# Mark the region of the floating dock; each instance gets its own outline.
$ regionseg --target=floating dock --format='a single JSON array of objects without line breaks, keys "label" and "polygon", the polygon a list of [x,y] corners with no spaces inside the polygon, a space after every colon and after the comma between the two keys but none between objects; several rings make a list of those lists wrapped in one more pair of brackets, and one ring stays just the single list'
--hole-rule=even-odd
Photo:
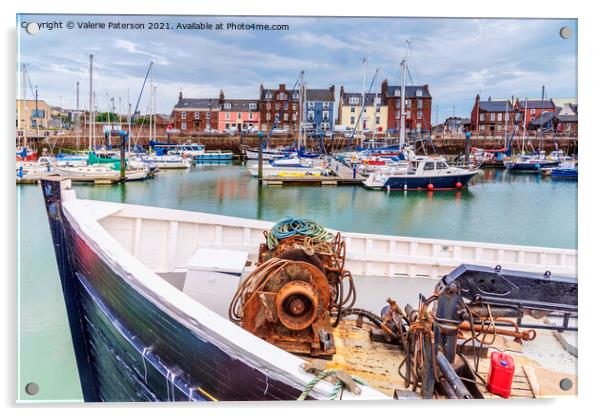
[{"label": "floating dock", "polygon": [[355,176],[352,168],[350,168],[338,161],[334,160],[331,163],[330,168],[333,173],[332,176],[313,175],[295,176],[266,176],[261,179],[262,185],[283,185],[287,184],[294,185],[313,185],[328,186],[351,185],[362,185],[365,178],[357,170]]}]

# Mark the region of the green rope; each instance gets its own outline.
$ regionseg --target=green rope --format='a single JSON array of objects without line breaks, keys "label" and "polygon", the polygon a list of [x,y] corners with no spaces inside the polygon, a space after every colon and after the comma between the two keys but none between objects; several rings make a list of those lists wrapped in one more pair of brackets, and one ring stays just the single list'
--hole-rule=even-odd
[{"label": "green rope", "polygon": [[329,241],[333,239],[334,235],[326,230],[322,225],[311,220],[293,217],[289,216],[275,224],[270,231],[267,238],[267,245],[270,250],[277,246],[280,240],[296,235],[308,236],[318,240],[324,240]]},{"label": "green rope", "polygon": [[[308,383],[302,393],[297,400],[302,401],[306,399],[309,394],[318,383],[325,378],[332,375],[335,375],[338,370],[326,370],[321,372],[313,379]],[[344,384],[343,382],[337,379],[338,380],[334,383],[334,387],[329,397],[329,400],[335,400],[339,397]],[[351,375],[352,379],[357,383],[361,385],[366,385],[366,382],[358,377]]]}]

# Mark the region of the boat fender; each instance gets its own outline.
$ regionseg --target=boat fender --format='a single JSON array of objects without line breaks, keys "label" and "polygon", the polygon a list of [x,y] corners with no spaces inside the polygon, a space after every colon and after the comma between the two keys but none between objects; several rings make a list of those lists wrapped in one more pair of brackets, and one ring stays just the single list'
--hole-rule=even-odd
[{"label": "boat fender", "polygon": [[462,183],[458,181],[458,183],[457,181],[455,185],[458,189],[462,188]]},{"label": "boat fender", "polygon": [[430,191],[434,190],[434,185],[431,183],[430,183],[427,185],[427,189]]}]

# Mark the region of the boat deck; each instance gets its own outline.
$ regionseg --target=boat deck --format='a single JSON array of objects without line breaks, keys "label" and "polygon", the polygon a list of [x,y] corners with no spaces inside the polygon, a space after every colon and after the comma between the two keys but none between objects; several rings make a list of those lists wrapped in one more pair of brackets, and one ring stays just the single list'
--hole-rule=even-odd
[{"label": "boat deck", "polygon": [[[577,396],[576,358],[569,355],[562,347],[551,332],[539,330],[536,338],[528,348],[507,337],[497,336],[490,347],[486,357],[480,358],[477,373],[486,381],[490,365],[490,355],[493,350],[507,352],[513,356],[515,364],[515,372],[512,385],[511,398],[532,398],[566,396]],[[337,353],[329,360],[323,360],[327,369],[339,369],[358,377],[374,388],[393,398],[395,390],[404,390],[404,382],[398,372],[399,365],[406,355],[398,345],[370,341],[370,329],[375,326],[365,321],[361,328],[356,326],[356,319],[345,319],[334,331]],[[543,362],[541,358],[531,352],[541,349],[540,345],[546,345],[555,351],[552,358],[555,362]],[[475,385],[485,399],[500,399],[500,396],[490,393],[482,382],[477,378]],[[560,381],[565,378],[571,380],[573,387],[565,392],[560,387]],[[466,359],[474,371],[475,367],[474,358],[467,354]],[[445,398],[440,395],[435,398]]]}]

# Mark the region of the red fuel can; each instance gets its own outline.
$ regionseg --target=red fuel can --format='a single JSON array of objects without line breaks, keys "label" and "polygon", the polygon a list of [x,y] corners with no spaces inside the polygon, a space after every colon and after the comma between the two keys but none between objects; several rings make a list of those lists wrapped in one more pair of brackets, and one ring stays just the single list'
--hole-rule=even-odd
[{"label": "red fuel can", "polygon": [[488,389],[491,393],[499,395],[505,398],[510,397],[514,372],[515,369],[513,359],[509,354],[494,351],[491,355],[490,369],[489,370],[487,384]]}]

